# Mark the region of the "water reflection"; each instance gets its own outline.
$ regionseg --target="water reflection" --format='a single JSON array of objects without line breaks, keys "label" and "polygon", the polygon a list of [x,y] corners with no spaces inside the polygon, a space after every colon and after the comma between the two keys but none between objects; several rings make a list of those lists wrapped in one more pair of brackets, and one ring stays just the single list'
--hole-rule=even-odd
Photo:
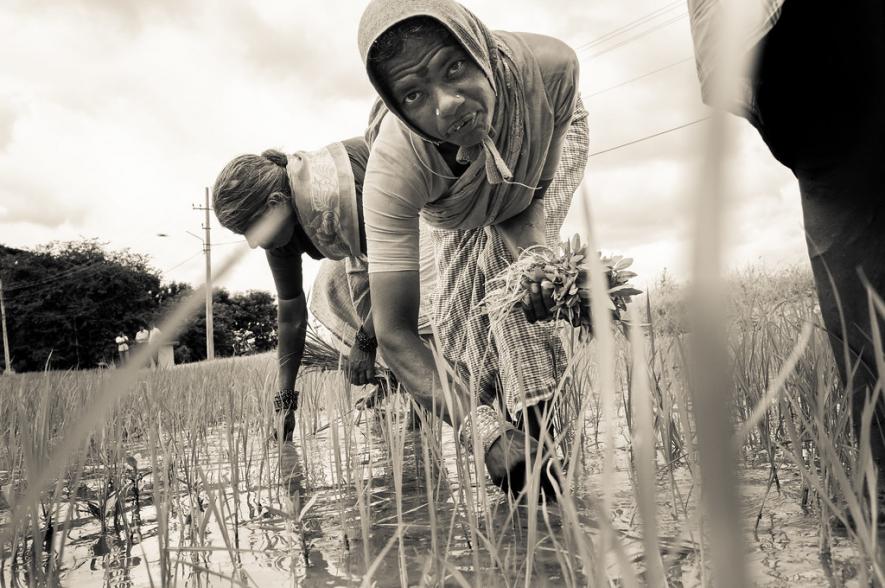
[{"label": "water reflection", "polygon": [[[67,545],[59,554],[61,531],[55,530],[54,546],[41,565],[56,557],[64,584],[72,586],[160,586],[162,545],[166,547],[168,579],[189,586],[229,586],[233,578],[262,586],[289,583],[312,585],[357,585],[369,569],[379,586],[463,581],[485,587],[524,584],[528,572],[530,585],[586,584],[568,518],[557,505],[535,513],[515,505],[482,478],[478,487],[475,470],[459,466],[451,431],[405,427],[405,413],[387,405],[327,423],[321,417],[291,443],[266,445],[255,441],[233,457],[226,431],[219,430],[200,441],[197,472],[192,465],[160,468],[163,480],[143,470],[139,508],[127,499],[121,510],[121,533],[116,533],[85,509],[66,527]],[[801,511],[798,474],[786,467],[779,472],[784,493],[768,497],[758,529],[746,535],[755,581],[761,585],[826,584],[855,576],[853,547],[844,540],[834,539],[834,551],[821,560],[816,518]],[[672,586],[700,586],[703,578],[694,513],[684,507],[693,491],[691,473],[678,467],[660,478],[657,496],[661,554]],[[613,501],[608,517],[622,551],[617,556],[642,572],[643,554],[627,447],[617,447],[616,473],[604,482],[611,485]],[[589,437],[582,453],[575,491],[576,516],[581,532],[596,542],[601,534],[599,506],[601,450]],[[768,480],[768,471],[762,467],[744,471],[745,521],[755,521]],[[29,584],[34,576],[27,551],[4,550],[8,564],[0,574],[0,586]],[[96,501],[101,481],[85,480],[80,501]],[[168,487],[176,490],[167,501],[168,511],[158,512],[153,498]],[[602,562],[615,573],[617,560]],[[230,464],[239,463],[235,477]]]}]

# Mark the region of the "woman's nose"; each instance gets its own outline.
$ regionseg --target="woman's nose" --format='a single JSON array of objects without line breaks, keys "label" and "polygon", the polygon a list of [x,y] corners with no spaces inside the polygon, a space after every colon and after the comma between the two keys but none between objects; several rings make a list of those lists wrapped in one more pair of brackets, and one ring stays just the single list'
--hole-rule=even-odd
[{"label": "woman's nose", "polygon": [[437,92],[437,110],[438,116],[443,117],[450,116],[456,113],[458,109],[463,102],[463,97],[457,92],[451,89],[445,88],[440,88]]}]

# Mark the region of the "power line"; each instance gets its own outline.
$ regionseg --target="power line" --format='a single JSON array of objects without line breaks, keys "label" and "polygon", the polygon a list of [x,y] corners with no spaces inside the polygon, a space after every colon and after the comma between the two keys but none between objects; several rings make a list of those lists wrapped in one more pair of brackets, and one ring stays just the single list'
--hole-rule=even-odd
[{"label": "power line", "polygon": [[197,257],[203,254],[202,249],[195,254],[165,270],[162,270],[162,273],[165,274],[172,271],[185,264]]},{"label": "power line", "polygon": [[588,157],[593,157],[613,151],[642,142],[670,133],[682,129],[695,125],[708,120],[712,117],[707,116],[696,120],[686,123],[649,135],[633,140],[608,148],[589,154]]},{"label": "power line", "polygon": [[611,46],[607,47],[587,56],[586,60],[592,60],[598,57],[644,37],[662,28],[673,24],[688,16],[688,12],[686,12],[679,15],[645,30],[643,32],[623,40]]},{"label": "power line", "polygon": [[576,52],[588,49],[603,43],[617,36],[644,24],[683,4],[682,0],[676,0],[641,17],[633,21],[627,23],[599,37],[581,45],[575,48]]},{"label": "power line", "polygon": [[593,97],[624,86],[653,75],[669,69],[676,66],[690,61],[694,61],[694,57],[691,56],[661,67],[638,76],[583,96],[588,99]]},{"label": "power line", "polygon": [[65,270],[49,278],[28,283],[18,285],[12,288],[8,288],[5,292],[10,293],[29,288],[49,284],[60,280],[69,278],[71,275],[76,274],[93,269],[98,269],[106,263],[104,261],[94,262],[94,263]]}]

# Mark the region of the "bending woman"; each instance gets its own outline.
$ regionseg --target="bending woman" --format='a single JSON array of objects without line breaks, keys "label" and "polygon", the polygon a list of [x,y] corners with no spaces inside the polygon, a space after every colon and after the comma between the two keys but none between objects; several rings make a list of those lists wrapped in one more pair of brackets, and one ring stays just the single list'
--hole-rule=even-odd
[{"label": "bending woman", "polygon": [[[377,105],[368,135],[372,145],[364,186],[370,281],[373,299],[385,301],[375,307],[375,324],[383,354],[398,378],[417,399],[456,427],[465,445],[478,438],[491,479],[503,487],[519,490],[524,471],[524,446],[536,440],[515,429],[492,407],[497,379],[509,416],[523,419],[530,433],[540,434],[536,409],[552,398],[564,366],[559,342],[548,324],[530,324],[527,319],[542,318],[546,312],[540,293],[534,291],[532,317],[515,312],[500,324],[491,324],[481,308],[489,283],[527,246],[555,243],[574,191],[582,179],[587,157],[587,120],[578,95],[578,63],[575,51],[554,38],[526,33],[492,32],[464,7],[450,0],[373,0],[364,12],[359,29],[359,48],[370,79],[384,104]],[[418,343],[419,264],[416,256],[420,216],[431,226],[439,279],[432,317],[442,354],[454,371],[452,381],[440,382],[432,353]]]},{"label": "bending woman", "polygon": [[[311,295],[311,312],[349,349],[347,369],[351,383],[361,386],[370,383],[374,374],[377,344],[373,328],[365,252],[365,234],[362,211],[362,189],[369,148],[363,138],[354,138],[328,145],[316,151],[288,155],[271,149],[260,155],[241,155],[227,164],[217,178],[213,190],[214,210],[221,225],[236,233],[244,235],[252,248],[263,247],[274,279],[278,300],[278,337],[279,391],[275,398],[275,409],[284,419],[284,438],[291,439],[299,393],[294,388],[303,354],[307,321],[307,306],[303,290],[302,254],[323,261]],[[258,224],[271,216],[279,228],[273,235],[257,235]],[[428,292],[434,284],[433,271],[425,271],[423,289]]]}]

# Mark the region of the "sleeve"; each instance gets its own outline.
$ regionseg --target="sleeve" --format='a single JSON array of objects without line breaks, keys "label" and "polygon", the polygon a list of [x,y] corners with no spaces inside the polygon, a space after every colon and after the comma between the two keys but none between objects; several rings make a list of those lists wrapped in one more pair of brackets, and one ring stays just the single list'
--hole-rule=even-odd
[{"label": "sleeve", "polygon": [[[369,266],[369,273],[396,271],[418,271],[420,266],[419,253],[419,212],[430,198],[432,183],[426,170],[417,160],[420,156],[410,141],[409,131],[403,127],[395,117],[389,116],[382,122],[368,161],[363,189],[363,199]],[[423,142],[418,148],[423,150]]]},{"label": "sleeve", "polygon": [[354,179],[355,189],[358,195],[362,196],[362,188],[364,183],[366,167],[370,153],[368,145],[363,137],[354,137],[342,141],[349,158]]},{"label": "sleeve", "polygon": [[273,278],[279,300],[289,300],[296,299],[303,295],[302,276],[302,262],[300,252],[294,251],[289,247],[265,251],[266,256]]},{"label": "sleeve", "polygon": [[549,102],[554,112],[554,130],[546,161],[540,180],[552,180],[559,163],[561,148],[573,117],[578,91],[580,68],[578,58],[574,50],[563,42],[548,37],[537,52]]}]

